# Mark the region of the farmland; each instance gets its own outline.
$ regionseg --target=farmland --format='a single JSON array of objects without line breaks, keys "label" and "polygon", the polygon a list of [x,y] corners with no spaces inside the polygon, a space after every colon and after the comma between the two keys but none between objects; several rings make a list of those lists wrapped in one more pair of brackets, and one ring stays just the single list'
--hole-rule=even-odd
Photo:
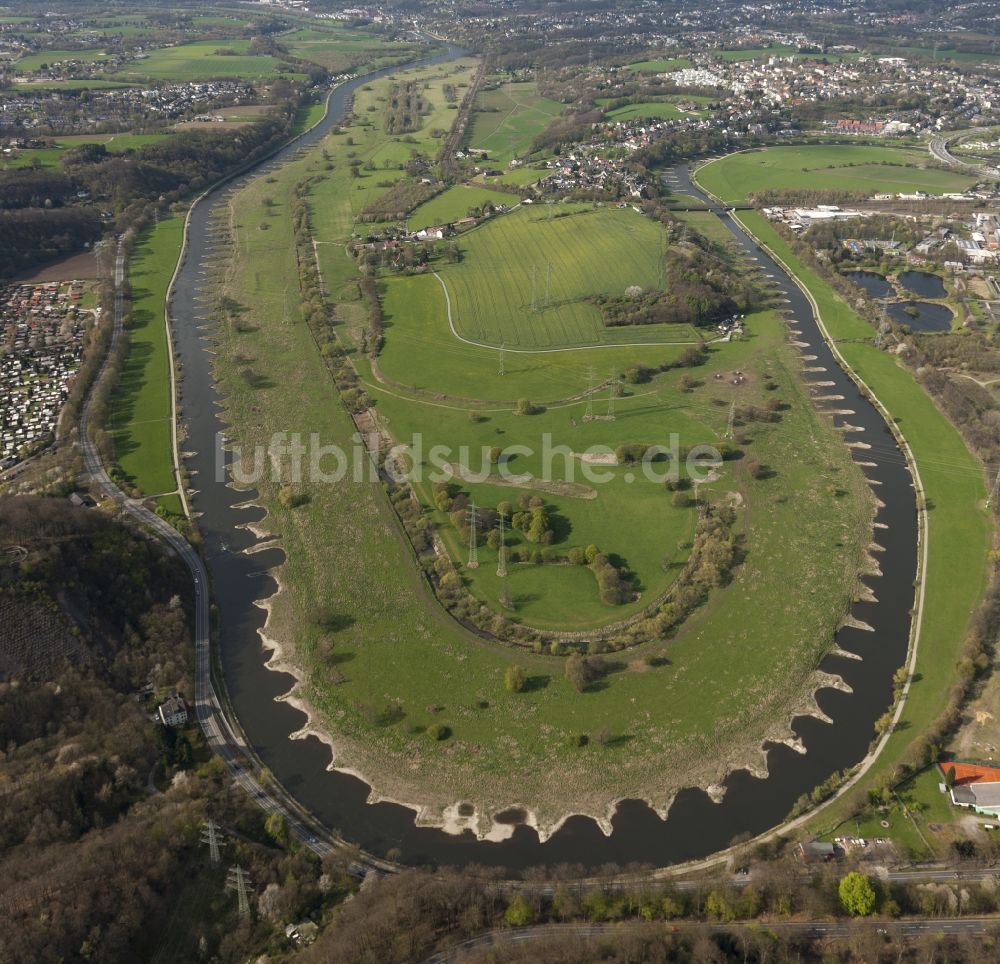
[{"label": "farmland", "polygon": [[691,61],[686,58],[660,58],[640,61],[628,65],[627,70],[640,73],[660,73],[685,68],[691,66]]},{"label": "farmland", "polygon": [[[670,640],[644,644],[599,685],[579,694],[565,681],[560,657],[503,649],[464,632],[433,599],[379,485],[303,483],[307,500],[293,509],[279,498],[279,484],[265,478],[259,498],[287,556],[266,630],[306,674],[302,693],[334,736],[339,764],[357,768],[384,794],[428,804],[432,812],[461,799],[473,801],[486,815],[517,800],[530,806],[547,826],[570,808],[603,816],[609,800],[626,794],[664,803],[678,786],[713,782],[732,765],[755,760],[762,735],[784,735],[791,713],[807,704],[812,673],[855,589],[871,516],[871,498],[845,447],[807,402],[780,316],[766,311],[753,317],[749,340],[713,348],[689,389],[672,369],[616,398],[616,421],[583,423],[587,365],[595,366],[601,380],[635,362],[654,364],[677,358],[677,345],[509,355],[505,376],[496,375],[497,352],[461,343],[448,330],[440,285],[432,275],[381,279],[387,345],[377,361],[387,379],[427,385],[427,393],[384,382],[362,352],[351,356],[388,429],[397,440],[421,431],[430,443],[533,446],[544,432],[576,451],[594,443],[662,439],[673,430],[690,440],[717,439],[725,428],[732,369],[768,374],[787,405],[780,421],[753,427],[753,454],[782,469],[769,479],[753,479],[737,461],[702,493],[713,501],[735,492],[754,510],[738,514],[739,532],[752,549],[734,575]],[[356,267],[344,249],[358,211],[382,190],[378,185],[412,149],[433,150],[434,113],[446,110],[440,88],[470,71],[468,65],[410,72],[409,79],[426,79],[433,110],[410,145],[397,144],[376,124],[357,123],[321,144],[335,162],[331,172],[317,150],[237,192],[226,215],[236,232],[219,288],[245,305],[244,326],[221,331],[217,364],[235,443],[253,447],[277,430],[311,432],[349,448],[355,427],[343,410],[289,281],[296,269],[289,214],[296,183],[321,173],[309,192],[318,261],[338,319],[337,337],[348,350],[356,348],[365,313],[356,289]],[[694,513],[645,481],[630,485],[619,465],[595,498],[542,493],[557,518],[555,551],[600,539],[603,550],[624,555],[647,599],[671,583],[686,554]],[[601,235],[623,228],[615,256],[655,283],[659,228],[633,212],[602,208],[548,221],[545,211],[525,208],[461,237],[462,263],[438,266],[461,298],[459,273],[507,271],[505,284],[523,289],[531,261],[522,257],[517,270],[486,261],[502,236],[513,251],[536,241],[553,252],[574,251],[569,223],[596,229],[578,232],[601,250]],[[592,575],[583,567],[511,563],[511,589],[519,618],[593,626],[622,612],[599,602]],[[459,570],[483,603],[497,601],[496,557],[483,547],[479,570]],[[526,342],[590,338],[594,329],[565,332],[547,324],[515,331]],[[490,480],[460,485],[488,506],[522,493]],[[362,120],[390,83],[383,79],[358,92],[355,112]],[[523,694],[506,692],[503,673],[516,660],[532,683]],[[512,400],[527,394],[551,402],[536,415],[516,416]],[[341,159],[350,151],[377,170],[352,178]],[[564,297],[577,297],[571,285],[597,284],[567,264]],[[464,554],[442,516],[435,516],[458,563]],[[453,737],[442,743],[431,740],[427,728],[445,721]],[[811,594],[808,611],[787,596],[790,583]],[[257,231],[264,194],[272,198],[268,231]],[[745,395],[762,403],[768,390],[756,376]],[[604,729],[610,738],[581,747],[577,737]],[[604,267],[601,284],[620,286],[619,268]],[[599,259],[576,241],[592,275]],[[258,378],[250,382],[239,374],[250,358]],[[523,455],[515,467],[531,469],[535,455]],[[477,401],[436,397],[454,392]],[[608,408],[606,389],[594,404]],[[400,712],[381,714],[388,700]],[[332,630],[324,613],[339,614]],[[500,279],[488,283],[499,298]]]},{"label": "farmland", "polygon": [[662,342],[685,340],[663,326],[642,326],[642,331],[605,329],[598,309],[586,300],[595,294],[619,294],[632,284],[648,290],[661,288],[660,263],[665,240],[659,226],[630,210],[607,209],[591,210],[584,206],[559,205],[559,216],[549,218],[549,212],[537,207],[524,207],[461,238],[466,255],[460,264],[443,268],[440,274],[448,291],[453,323],[460,337],[479,343],[512,348],[545,349],[635,341]]},{"label": "farmland", "polygon": [[375,68],[414,56],[419,52],[417,44],[399,42],[389,43],[370,33],[341,27],[312,26],[288,32],[282,39],[283,46],[294,56],[318,64],[333,73],[341,73],[363,65],[367,68]]},{"label": "farmland", "polygon": [[65,50],[48,49],[22,57],[16,63],[17,71],[22,72],[32,72],[39,71],[45,66],[64,61],[77,61],[83,63],[90,63],[99,62],[106,59],[108,55],[102,50],[97,48],[89,49]]},{"label": "farmland", "polygon": [[411,231],[434,225],[448,224],[466,216],[471,208],[479,208],[488,203],[495,205],[510,205],[518,202],[519,198],[511,194],[479,187],[459,185],[447,190],[416,209],[408,220],[408,226]]},{"label": "farmland", "polygon": [[506,165],[511,160],[531,153],[534,140],[563,109],[563,104],[539,96],[533,82],[511,82],[478,93],[468,139],[469,146],[475,150],[488,152],[490,160],[495,164]]},{"label": "farmland", "polygon": [[618,108],[607,113],[607,118],[612,121],[625,121],[635,119],[675,119],[681,117],[695,117],[702,116],[701,111],[682,111],[675,104],[668,101],[659,101],[633,104]]},{"label": "farmland", "polygon": [[269,55],[253,55],[248,52],[250,41],[234,39],[222,41],[211,40],[152,50],[147,57],[136,61],[120,72],[112,75],[111,79],[143,79],[186,82],[238,77],[246,81],[268,80],[280,75],[299,79],[304,75],[290,71],[283,71],[279,60]]},{"label": "farmland", "polygon": [[831,145],[827,146],[777,147],[734,154],[706,164],[699,170],[698,178],[703,187],[727,203],[743,203],[750,193],[774,189],[784,190],[826,188],[846,191],[885,192],[910,192],[921,190],[930,193],[960,191],[973,184],[976,179],[963,175],[927,167],[928,155],[924,152],[887,147],[860,145]]},{"label": "farmland", "polygon": [[[129,325],[129,351],[118,387],[112,399],[109,429],[114,441],[118,463],[126,479],[145,494],[171,493],[177,488],[172,467],[170,366],[164,313],[167,288],[179,254],[182,236],[183,217],[174,217],[160,222],[140,237],[131,260],[129,277],[132,293],[132,304]],[[180,504],[177,495],[169,495],[159,500],[170,511],[179,512]]]}]

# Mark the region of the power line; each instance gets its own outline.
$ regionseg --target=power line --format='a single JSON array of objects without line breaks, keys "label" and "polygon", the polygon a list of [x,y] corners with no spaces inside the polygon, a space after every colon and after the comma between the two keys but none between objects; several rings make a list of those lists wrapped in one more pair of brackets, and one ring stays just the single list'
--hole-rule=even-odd
[{"label": "power line", "polygon": [[475,569],[479,567],[478,556],[478,542],[476,505],[472,501],[469,511],[470,530],[469,545],[469,554],[467,566],[468,569]]},{"label": "power line", "polygon": [[238,912],[241,917],[249,917],[250,913],[249,901],[247,888],[249,879],[248,874],[237,864],[230,868],[227,878],[226,889],[232,891],[236,891],[238,899]]},{"label": "power line", "polygon": [[497,374],[500,376],[505,376],[505,365],[504,358],[505,342],[502,342],[499,351],[499,366]]},{"label": "power line", "polygon": [[208,844],[210,855],[210,862],[212,866],[217,866],[221,861],[220,847],[224,844],[219,826],[210,818],[204,822],[201,831],[201,842]]},{"label": "power line", "polygon": [[[505,514],[501,511],[499,514],[499,534],[498,561],[497,576],[504,579],[507,575],[506,558],[505,535]],[[1000,480],[1000,475],[997,479]]]}]

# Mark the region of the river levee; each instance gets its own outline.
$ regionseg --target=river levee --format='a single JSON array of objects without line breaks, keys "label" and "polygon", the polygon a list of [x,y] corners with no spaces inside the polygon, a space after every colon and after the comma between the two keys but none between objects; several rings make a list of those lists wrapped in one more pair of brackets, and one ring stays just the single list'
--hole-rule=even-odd
[{"label": "river levee", "polygon": [[[738,769],[725,780],[718,804],[699,788],[678,793],[664,820],[641,801],[622,801],[610,819],[610,835],[589,817],[571,816],[543,842],[527,823],[515,824],[506,839],[480,840],[470,831],[449,833],[435,827],[417,827],[414,810],[391,802],[367,803],[371,789],[357,776],[331,769],[331,748],[317,737],[290,739],[308,723],[304,712],[280,698],[294,686],[294,678],[266,667],[270,654],[259,635],[267,614],[259,604],[278,588],[269,571],[283,562],[282,552],[252,531],[265,513],[253,505],[253,493],[234,490],[217,471],[215,438],[226,430],[213,377],[211,300],[204,271],[212,256],[212,211],[250,178],[262,176],[303,148],[315,145],[341,119],[353,90],[394,70],[388,69],[350,81],[332,92],[325,120],[270,160],[204,197],[191,212],[185,256],[177,274],[171,308],[174,343],[180,365],[179,386],[184,457],[218,611],[218,647],[229,701],[250,744],[274,777],[324,824],[376,856],[397,851],[405,863],[480,864],[517,869],[533,865],[566,863],[590,866],[635,861],[662,866],[702,857],[726,847],[737,834],[758,834],[782,822],[797,799],[837,771],[854,766],[865,756],[874,734],[874,724],[892,702],[892,674],[906,659],[917,562],[917,518],[915,494],[905,459],[879,412],[840,368],[823,339],[809,302],[783,270],[716,209],[738,241],[780,288],[803,346],[803,376],[822,397],[839,396],[828,407],[853,414],[831,416],[836,424],[852,426],[845,439],[866,475],[876,484],[875,557],[882,574],[864,577],[874,600],[854,603],[850,623],[836,635],[836,645],[845,655],[828,655],[818,669],[842,679],[848,688],[825,688],[816,695],[820,710],[833,722],[802,715],[792,722],[802,753],[785,744],[767,744],[767,778]],[[683,166],[667,175],[688,194],[698,194]],[[431,62],[443,62],[462,53],[451,47]]]}]

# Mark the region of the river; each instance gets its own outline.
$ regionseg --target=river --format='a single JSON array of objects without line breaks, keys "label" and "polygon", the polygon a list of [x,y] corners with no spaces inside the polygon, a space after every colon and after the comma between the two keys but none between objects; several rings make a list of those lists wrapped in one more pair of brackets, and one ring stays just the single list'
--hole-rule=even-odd
[{"label": "river", "polygon": [[[215,478],[215,434],[225,430],[211,368],[212,331],[202,290],[204,267],[211,257],[210,219],[213,209],[250,178],[264,174],[302,148],[316,143],[341,119],[348,97],[358,87],[392,71],[388,69],[353,80],[332,92],[326,120],[275,157],[235,181],[210,193],[192,212],[186,256],[178,275],[171,309],[178,358],[185,458],[218,612],[220,658],[228,695],[245,734],[266,766],[289,792],[329,827],[376,855],[397,847],[405,862],[461,865],[471,863],[518,868],[540,864],[671,863],[704,856],[726,846],[737,834],[762,832],[783,820],[797,798],[838,770],[862,759],[873,736],[873,723],[891,703],[893,671],[905,660],[914,592],[917,520],[914,494],[905,461],[883,419],[836,364],[819,333],[807,301],[780,268],[742,236],[725,214],[721,215],[739,240],[784,290],[804,339],[826,372],[806,378],[837,383],[822,393],[845,396],[836,406],[856,412],[848,420],[865,431],[850,435],[871,445],[871,450],[856,450],[859,460],[877,463],[864,471],[882,484],[876,491],[885,504],[878,512],[876,540],[886,549],[877,556],[884,575],[869,580],[879,603],[855,603],[854,616],[873,627],[873,633],[847,628],[836,634],[839,647],[863,657],[860,661],[830,655],[820,668],[843,677],[853,692],[821,690],[818,704],[834,720],[832,726],[810,717],[795,719],[793,728],[809,751],[804,756],[781,744],[768,747],[769,778],[761,781],[741,769],[726,779],[724,802],[715,805],[701,789],[680,792],[664,822],[641,801],[624,801],[612,820],[613,833],[606,837],[590,818],[573,817],[544,844],[528,826],[519,826],[504,843],[480,842],[470,833],[451,835],[437,829],[415,827],[413,811],[391,803],[366,804],[369,788],[356,777],[329,770],[331,750],[317,739],[289,740],[306,722],[303,714],[278,698],[292,687],[292,677],[265,668],[266,655],[258,634],[266,614],[254,603],[272,594],[277,587],[267,571],[283,561],[282,552],[274,547],[247,554],[259,541],[245,526],[262,518],[263,510],[241,506],[248,497]],[[684,167],[671,172],[695,194]],[[432,62],[442,62],[461,53],[452,47]]]}]

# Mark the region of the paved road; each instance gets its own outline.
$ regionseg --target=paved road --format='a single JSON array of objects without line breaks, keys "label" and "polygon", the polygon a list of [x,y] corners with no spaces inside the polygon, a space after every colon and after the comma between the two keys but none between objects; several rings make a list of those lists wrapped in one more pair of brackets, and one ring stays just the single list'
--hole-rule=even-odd
[{"label": "paved road", "polygon": [[952,155],[949,149],[950,143],[966,135],[986,129],[983,128],[974,128],[963,131],[954,131],[942,136],[932,138],[928,145],[930,152],[935,159],[952,167],[973,173],[983,173],[981,168]]},{"label": "paved road", "polygon": [[[101,461],[99,452],[88,437],[93,399],[93,389],[83,408],[80,427],[80,437],[86,471],[104,499],[117,503],[125,512],[167,544],[187,565],[193,579],[195,623],[194,637],[196,666],[195,713],[208,745],[225,762],[234,780],[267,813],[281,812],[291,833],[320,856],[330,853],[338,843],[318,824],[314,824],[283,792],[263,786],[247,768],[247,747],[231,727],[224,713],[212,680],[210,637],[210,589],[206,570],[200,557],[182,535],[138,500],[130,499],[108,475]],[[113,315],[113,333],[108,354],[95,381],[95,386],[104,378],[109,361],[123,337],[124,300],[123,287],[126,263],[124,243],[119,242],[114,273],[115,293]]]},{"label": "paved road", "polygon": [[862,931],[875,931],[896,936],[915,937],[925,934],[982,934],[1000,927],[1000,918],[970,917],[892,921],[873,919],[842,921],[766,922],[736,922],[724,924],[707,923],[645,924],[640,923],[554,924],[492,931],[463,942],[455,947],[427,958],[423,964],[447,964],[461,960],[476,950],[504,944],[518,945],[552,937],[571,938],[576,941],[610,936],[619,933],[710,932],[735,932],[752,925],[766,928],[780,935],[802,934],[817,938],[845,938]]}]

